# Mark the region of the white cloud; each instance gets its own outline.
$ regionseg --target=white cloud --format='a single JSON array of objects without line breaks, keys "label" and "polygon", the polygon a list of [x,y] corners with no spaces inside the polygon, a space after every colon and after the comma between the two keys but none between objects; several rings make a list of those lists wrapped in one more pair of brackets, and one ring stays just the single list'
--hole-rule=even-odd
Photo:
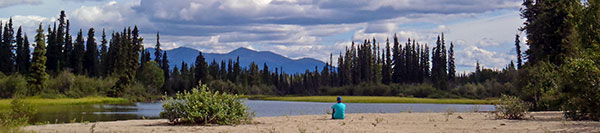
[{"label": "white cloud", "polygon": [[110,1],[105,4],[101,5],[93,6],[83,6],[71,12],[68,16],[71,21],[72,27],[87,28],[92,27],[101,28],[105,28],[109,31],[120,31],[120,29],[124,27],[137,25],[142,26],[153,29],[152,23],[146,18],[135,13],[132,7],[139,5],[139,1],[136,1],[128,3],[118,3],[115,1]]},{"label": "white cloud", "polygon": [[41,4],[41,0],[1,0],[0,3],[0,8],[11,6],[23,4],[36,5]]},{"label": "white cloud", "polygon": [[[16,15],[12,17],[13,25],[14,30],[15,28],[15,34],[19,26],[22,26],[22,30],[27,34],[31,42],[35,35],[40,23],[41,23],[45,31],[47,27],[47,26],[56,20],[56,18],[52,17],[53,18],[48,18],[40,16],[36,16],[30,15],[32,16],[26,16]],[[3,26],[8,22],[10,18],[0,18],[1,23],[2,21]]]}]

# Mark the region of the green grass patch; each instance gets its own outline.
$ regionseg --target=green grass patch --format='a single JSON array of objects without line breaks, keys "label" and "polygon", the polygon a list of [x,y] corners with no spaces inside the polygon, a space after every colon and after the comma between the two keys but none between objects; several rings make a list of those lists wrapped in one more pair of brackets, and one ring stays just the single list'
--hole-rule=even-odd
[{"label": "green grass patch", "polygon": [[[344,103],[421,103],[444,104],[494,104],[499,102],[496,100],[490,100],[468,99],[442,99],[420,98],[400,97],[382,96],[342,96]],[[252,97],[252,95],[249,99],[261,100],[284,101],[292,101],[313,102],[336,102],[336,96],[276,96],[268,96]]]},{"label": "green grass patch", "polygon": [[[123,98],[101,97],[94,97],[72,98],[58,98],[54,99],[42,98],[38,96],[34,96],[36,97],[29,97],[22,99],[24,102],[29,103],[35,106],[52,105],[71,105],[92,104],[118,104],[129,103],[129,100]],[[7,109],[8,109],[9,105],[10,105],[11,99],[0,99],[0,110]]]}]

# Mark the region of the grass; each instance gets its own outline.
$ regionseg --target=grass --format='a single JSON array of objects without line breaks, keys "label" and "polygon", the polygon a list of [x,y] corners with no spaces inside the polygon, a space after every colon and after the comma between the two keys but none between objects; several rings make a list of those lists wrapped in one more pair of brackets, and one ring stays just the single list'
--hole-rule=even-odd
[{"label": "grass", "polygon": [[[129,100],[122,98],[100,97],[95,97],[73,98],[58,98],[54,99],[42,98],[38,96],[34,96],[36,97],[28,97],[23,99],[23,101],[31,104],[35,106],[52,105],[71,105],[92,104],[98,104],[103,103],[110,104],[114,104],[129,103]],[[0,99],[0,110],[7,109],[9,108],[10,103],[12,99]]]},{"label": "grass", "polygon": [[[422,103],[445,104],[494,104],[499,102],[496,100],[490,100],[468,99],[442,99],[420,98],[402,97],[380,96],[343,96],[343,103]],[[254,97],[250,96],[249,99],[260,100],[283,101],[292,101],[313,102],[335,102],[336,96],[264,96]]]}]

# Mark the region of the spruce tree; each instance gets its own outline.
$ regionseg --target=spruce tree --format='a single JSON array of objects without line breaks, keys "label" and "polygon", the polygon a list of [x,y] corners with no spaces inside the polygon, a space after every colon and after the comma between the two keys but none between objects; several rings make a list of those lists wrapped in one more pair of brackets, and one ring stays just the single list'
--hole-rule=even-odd
[{"label": "spruce tree", "polygon": [[18,27],[16,38],[16,55],[17,53],[16,60],[16,66],[17,70],[20,74],[24,74],[26,75],[29,69],[30,59],[29,46],[25,46],[24,41],[22,34],[22,30],[21,26]]},{"label": "spruce tree", "polygon": [[74,65],[72,63],[72,61],[74,49],[72,36],[70,34],[70,24],[69,20],[66,20],[66,26],[65,37],[63,54],[62,62],[61,60],[63,69],[67,68],[72,69],[74,68]]},{"label": "spruce tree", "polygon": [[430,65],[429,47],[426,43],[425,45],[425,48],[423,54],[423,62],[424,64],[422,70],[423,68],[423,72],[424,78],[430,80],[431,76]]},{"label": "spruce tree", "polygon": [[75,43],[73,52],[71,58],[71,63],[73,66],[73,70],[75,74],[84,74],[85,70],[84,72],[83,62],[85,51],[84,41],[82,33],[82,32],[81,28],[80,31],[78,33]]},{"label": "spruce tree", "polygon": [[391,57],[389,37],[386,41],[386,44],[385,51],[383,54],[384,59],[383,57],[382,78],[382,83],[388,85],[386,84],[390,84],[392,79],[391,78],[391,66],[392,64]]},{"label": "spruce tree", "polygon": [[202,53],[203,52],[199,52],[199,54],[196,58],[195,63],[195,72],[194,70],[195,78],[194,85],[198,84],[198,82],[207,83],[208,83],[207,79],[208,73],[208,66]]},{"label": "spruce tree", "polygon": [[219,73],[221,78],[219,79],[222,80],[226,81],[227,77],[227,72],[228,74],[227,70],[227,66],[224,60],[221,60],[220,70]]},{"label": "spruce tree", "polygon": [[162,63],[161,65],[160,63],[163,61],[161,61],[162,57],[162,51],[160,45],[160,35],[158,31],[157,34],[157,38],[156,42],[154,56],[155,54],[154,58],[155,56],[154,61],[158,63],[159,63],[159,66],[160,67],[162,67]]},{"label": "spruce tree", "polygon": [[[578,24],[582,22],[577,18],[582,7],[581,1],[575,0],[558,1],[540,0],[525,0],[523,4],[524,8],[521,11],[521,17],[525,19],[524,25],[520,30],[525,31],[527,38],[527,45],[529,45],[529,49],[525,51],[528,63],[535,64],[538,62],[547,60],[557,66],[563,65],[565,58],[577,53],[577,46],[580,45],[580,40],[577,33]],[[580,27],[589,27],[594,26],[590,24]],[[591,22],[596,23],[597,19]]]},{"label": "spruce tree", "polygon": [[59,52],[61,52],[56,42],[57,31],[56,27],[56,23],[55,21],[53,28],[50,28],[50,25],[48,25],[48,31],[47,40],[47,53],[46,51],[47,60],[46,64],[48,72],[53,73],[57,73],[59,70],[59,62],[60,56]]},{"label": "spruce tree", "polygon": [[[0,44],[0,63],[0,72],[4,73],[5,74],[9,74],[13,73],[14,69],[14,63],[15,65],[14,56],[15,56],[12,50],[13,48],[13,43],[12,45],[13,39],[12,18],[10,18],[8,23],[5,24],[4,29],[1,36],[2,36],[2,41]],[[0,29],[2,29],[1,25]]]},{"label": "spruce tree", "polygon": [[208,72],[211,78],[209,78],[215,80],[219,78],[218,75],[219,77],[219,66],[215,59],[213,59],[213,60],[208,66]]},{"label": "spruce tree", "polygon": [[449,81],[455,81],[456,75],[456,70],[454,54],[454,46],[452,42],[451,41],[450,47],[448,53],[448,75]]},{"label": "spruce tree", "polygon": [[85,55],[84,62],[84,68],[87,70],[88,76],[95,77],[96,77],[99,75],[98,70],[99,66],[98,57],[98,47],[95,41],[96,41],[94,36],[95,32],[93,28],[90,28],[88,32],[88,37],[86,45],[87,50],[86,51],[84,57]]},{"label": "spruce tree", "polygon": [[21,51],[24,59],[22,60],[24,61],[22,65],[26,70],[23,71],[26,71],[22,74],[28,74],[31,66],[31,62],[30,57],[31,57],[30,48],[30,41],[29,43],[27,34],[25,34],[23,40],[24,41],[23,46],[23,50]]},{"label": "spruce tree", "polygon": [[100,59],[99,68],[100,76],[104,76],[103,77],[107,75],[107,71],[108,57],[108,48],[107,44],[108,42],[106,38],[105,30],[103,28],[102,32],[102,36],[100,52]]},{"label": "spruce tree", "polygon": [[54,38],[55,38],[54,42],[55,44],[55,48],[57,55],[55,56],[56,58],[57,66],[56,70],[59,71],[68,63],[65,63],[63,57],[64,59],[64,52],[63,52],[65,45],[66,38],[65,35],[66,17],[64,9],[63,11],[62,9],[58,20],[58,29],[56,29],[55,34],[56,34]]},{"label": "spruce tree", "polygon": [[393,50],[393,63],[392,82],[395,83],[400,83],[401,81],[402,72],[403,66],[403,62],[401,59],[401,47],[398,41],[397,35],[394,35],[394,45],[392,50]]},{"label": "spruce tree", "polygon": [[171,89],[171,85],[169,81],[170,81],[171,76],[170,75],[169,63],[166,51],[163,51],[163,55],[162,58],[163,58],[161,63],[162,69],[164,73],[163,75],[164,75],[165,83],[163,87],[163,92],[174,92]]},{"label": "spruce tree", "polygon": [[239,60],[239,55],[236,59],[236,60],[233,66],[233,81],[231,82],[237,83],[239,80],[238,79],[241,74],[241,70],[242,72]]},{"label": "spruce tree", "polygon": [[33,53],[32,64],[31,68],[28,82],[31,88],[31,92],[29,92],[29,95],[33,95],[38,94],[46,89],[46,81],[48,80],[49,76],[46,72],[46,58],[45,54],[46,50],[45,45],[45,35],[44,35],[41,22],[37,31],[37,34],[35,38],[36,42],[36,46]]},{"label": "spruce tree", "polygon": [[[265,84],[269,85],[271,82],[271,78],[270,80],[271,73],[269,69],[269,68],[266,63],[263,64],[262,77],[262,83]],[[327,67],[329,66],[324,66]]]},{"label": "spruce tree", "polygon": [[520,69],[522,65],[522,54],[521,50],[519,37],[521,37],[517,34],[516,33],[515,42],[515,46],[517,57],[517,68]]}]

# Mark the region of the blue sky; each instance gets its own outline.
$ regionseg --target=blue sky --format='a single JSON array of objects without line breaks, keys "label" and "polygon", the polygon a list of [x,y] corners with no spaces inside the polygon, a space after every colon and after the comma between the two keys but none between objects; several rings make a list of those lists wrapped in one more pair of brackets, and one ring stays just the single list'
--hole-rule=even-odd
[{"label": "blue sky", "polygon": [[[4,22],[11,16],[15,25],[22,25],[27,33],[32,35],[40,22],[47,26],[56,20],[60,10],[65,10],[72,26],[72,33],[81,28],[85,31],[91,27],[99,31],[104,28],[108,33],[121,30],[123,27],[136,25],[140,27],[145,47],[153,47],[156,42],[156,32],[161,31],[161,43],[165,49],[188,47],[214,53],[225,53],[237,48],[242,47],[263,51],[271,51],[292,58],[309,57],[327,61],[330,52],[336,55],[353,41],[361,42],[365,39],[376,38],[383,46],[385,39],[397,34],[403,43],[408,38],[415,39],[421,43],[432,45],[438,35],[444,31],[447,45],[451,42],[455,44],[457,71],[473,71],[476,61],[480,61],[483,66],[491,68],[502,68],[512,60],[516,60],[514,45],[515,34],[522,34],[517,30],[523,22],[519,15],[521,0],[370,0],[204,0],[1,0],[0,5],[0,20]],[[96,33],[98,39],[101,33]]]}]

